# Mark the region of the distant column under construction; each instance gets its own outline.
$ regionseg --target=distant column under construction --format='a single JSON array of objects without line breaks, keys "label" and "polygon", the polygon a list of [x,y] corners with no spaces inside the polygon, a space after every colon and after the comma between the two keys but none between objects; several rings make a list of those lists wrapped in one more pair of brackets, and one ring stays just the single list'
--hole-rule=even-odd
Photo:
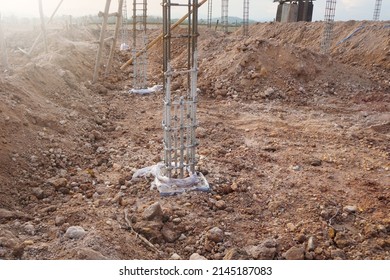
[{"label": "distant column under construction", "polygon": [[121,39],[120,50],[128,50],[129,48],[129,43],[128,28],[127,24],[128,24],[127,4],[126,0],[124,0],[122,10],[122,18],[121,35]]},{"label": "distant column under construction", "polygon": [[228,24],[229,26],[228,17],[228,11],[229,1],[227,0],[222,0],[221,4],[221,23],[223,31],[226,33],[228,32]]},{"label": "distant column under construction", "polygon": [[208,0],[208,10],[207,23],[207,27],[210,28],[211,28],[212,24],[212,0]]},{"label": "distant column under construction", "polygon": [[249,0],[243,0],[243,34],[244,36],[248,36],[249,32]]},{"label": "distant column under construction", "polygon": [[374,21],[378,21],[380,17],[380,13],[381,9],[382,0],[376,0],[375,5],[374,13],[373,18]]},{"label": "distant column under construction", "polygon": [[324,53],[328,53],[330,46],[332,38],[333,27],[334,23],[335,12],[336,4],[336,0],[327,0],[326,3],[325,13],[324,22],[325,23],[323,37],[321,43],[321,52]]},{"label": "distant column under construction", "polygon": [[133,63],[133,89],[143,89],[147,87],[147,52],[143,51],[138,57],[137,55],[140,51],[145,49],[148,43],[147,32],[147,0],[133,0],[133,45],[132,49]]}]

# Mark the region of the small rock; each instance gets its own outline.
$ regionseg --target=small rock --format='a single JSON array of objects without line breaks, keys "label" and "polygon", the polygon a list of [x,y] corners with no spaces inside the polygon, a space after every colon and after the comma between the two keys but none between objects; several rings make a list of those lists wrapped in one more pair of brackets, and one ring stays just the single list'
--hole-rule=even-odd
[{"label": "small rock", "polygon": [[54,178],[56,179],[52,179],[48,182],[56,189],[54,190],[59,190],[61,188],[65,188],[67,186],[68,182],[66,178]]},{"label": "small rock", "polygon": [[65,223],[66,219],[65,217],[61,216],[56,216],[55,219],[55,224],[56,226],[60,226]]},{"label": "small rock", "polygon": [[164,240],[170,243],[172,243],[176,241],[180,236],[180,233],[176,232],[167,226],[164,226],[161,231],[162,237],[163,235]]},{"label": "small rock", "polygon": [[298,243],[302,243],[306,241],[306,235],[302,233],[300,233],[296,236],[296,240]]},{"label": "small rock", "polygon": [[216,227],[215,227],[211,229],[207,232],[207,238],[212,241],[216,243],[222,242],[224,238],[224,233],[220,228]]},{"label": "small rock", "polygon": [[97,148],[96,153],[101,154],[105,153],[106,151],[107,150],[103,147],[101,146]]},{"label": "small rock", "polygon": [[67,238],[72,239],[80,239],[84,237],[86,233],[84,229],[80,226],[72,226],[68,228],[64,236]]},{"label": "small rock", "polygon": [[106,260],[107,258],[101,253],[90,248],[81,248],[77,250],[77,258],[81,260]]},{"label": "small rock", "polygon": [[320,166],[322,165],[322,161],[318,159],[313,159],[315,160],[311,160],[309,164],[312,166],[317,166],[315,167]]},{"label": "small rock", "polygon": [[300,171],[302,169],[301,166],[297,165],[296,165],[291,168],[295,171]]},{"label": "small rock", "polygon": [[180,260],[183,258],[179,257],[181,256],[175,253],[171,255],[170,260]]},{"label": "small rock", "polygon": [[350,205],[343,207],[343,211],[350,213],[354,213],[358,211],[358,207],[354,205]]},{"label": "small rock", "polygon": [[225,201],[221,200],[219,200],[215,202],[215,205],[217,209],[222,210],[226,208],[226,204]]},{"label": "small rock", "polygon": [[332,259],[338,259],[345,260],[346,258],[345,252],[343,250],[339,249],[333,249],[332,251],[331,249],[330,255]]},{"label": "small rock", "polygon": [[5,220],[11,219],[17,216],[16,213],[13,212],[2,208],[0,208],[0,221]]},{"label": "small rock", "polygon": [[310,236],[308,240],[307,247],[307,251],[313,251],[315,250],[315,246],[314,237],[312,236]]},{"label": "small rock", "polygon": [[30,223],[29,222],[24,225],[24,230],[27,234],[31,235],[35,235],[35,230],[34,226]]},{"label": "small rock", "polygon": [[249,257],[246,251],[245,251],[241,249],[233,248],[228,250],[223,258],[223,260],[248,260],[249,258]]},{"label": "small rock", "polygon": [[175,224],[180,224],[182,222],[181,218],[177,217],[177,218],[172,219],[172,222]]},{"label": "small rock", "polygon": [[347,247],[353,244],[354,242],[354,241],[350,236],[343,232],[337,232],[335,236],[334,241],[337,246],[337,247],[342,248]]},{"label": "small rock", "polygon": [[114,171],[120,171],[122,169],[122,165],[121,165],[117,163],[113,163],[113,166],[112,167]]},{"label": "small rock", "polygon": [[39,199],[43,199],[45,197],[44,192],[40,187],[35,187],[37,188],[33,188],[32,191],[33,195]]},{"label": "small rock", "polygon": [[299,247],[293,246],[295,247],[292,247],[282,255],[288,260],[304,260],[305,255],[305,251],[303,247]]},{"label": "small rock", "polygon": [[277,242],[273,239],[269,239],[264,241],[259,245],[255,246],[251,246],[247,248],[246,249],[247,253],[255,259],[260,260],[271,260],[275,258],[277,251]]},{"label": "small rock", "polygon": [[146,220],[160,219],[163,215],[163,212],[161,206],[159,202],[155,202],[144,210],[143,214],[143,218]]},{"label": "small rock", "polygon": [[287,223],[286,227],[287,227],[288,230],[292,232],[295,231],[296,228],[293,223]]},{"label": "small rock", "polygon": [[264,92],[264,96],[266,97],[270,97],[275,91],[272,87],[267,88]]},{"label": "small rock", "polygon": [[198,253],[194,253],[190,256],[189,260],[207,260],[207,258],[205,258],[205,257],[198,254]]},{"label": "small rock", "polygon": [[364,229],[365,236],[366,238],[370,238],[377,237],[378,235],[378,229],[375,225],[371,224],[367,224]]}]

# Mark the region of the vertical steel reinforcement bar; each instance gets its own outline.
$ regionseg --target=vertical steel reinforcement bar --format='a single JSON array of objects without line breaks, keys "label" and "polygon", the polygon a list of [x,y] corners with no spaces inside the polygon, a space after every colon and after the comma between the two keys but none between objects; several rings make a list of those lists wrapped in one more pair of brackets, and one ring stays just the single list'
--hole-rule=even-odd
[{"label": "vertical steel reinforcement bar", "polygon": [[[197,76],[198,72],[197,63],[198,14],[198,0],[176,0],[176,3],[171,3],[171,0],[163,0],[163,56],[164,88],[165,93],[164,102],[163,120],[162,124],[164,133],[164,162],[166,174],[169,178],[182,178],[186,177],[191,173],[195,172],[197,141],[195,135],[197,124],[196,112],[197,108]],[[176,32],[172,32],[171,11],[172,7],[177,8],[187,8],[188,18],[187,26],[182,28]],[[184,49],[174,63],[171,50],[171,46]],[[173,91],[172,86],[174,83],[179,85],[179,89]]]}]

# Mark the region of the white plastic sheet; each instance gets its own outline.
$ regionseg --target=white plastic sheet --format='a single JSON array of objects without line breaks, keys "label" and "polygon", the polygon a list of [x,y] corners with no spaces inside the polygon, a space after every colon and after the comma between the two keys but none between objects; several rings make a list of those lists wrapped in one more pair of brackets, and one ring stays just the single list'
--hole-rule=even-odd
[{"label": "white plastic sheet", "polygon": [[154,86],[149,88],[143,89],[133,89],[129,90],[129,93],[138,94],[142,95],[149,94],[159,91],[163,88],[162,87],[161,85],[156,85]]},{"label": "white plastic sheet", "polygon": [[170,178],[166,176],[162,175],[162,171],[165,167],[163,163],[158,163],[158,164],[140,169],[133,174],[133,178],[153,176],[155,177],[154,181],[152,182],[151,189],[157,189],[161,195],[166,196],[173,195],[181,193],[188,191],[209,191],[210,189],[209,185],[203,174],[198,172],[192,173],[187,177],[182,179]]}]

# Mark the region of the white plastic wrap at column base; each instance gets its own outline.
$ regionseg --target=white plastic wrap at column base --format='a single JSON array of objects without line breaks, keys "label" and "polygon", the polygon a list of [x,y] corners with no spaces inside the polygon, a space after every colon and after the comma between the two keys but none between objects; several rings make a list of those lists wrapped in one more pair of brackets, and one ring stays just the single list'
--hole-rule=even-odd
[{"label": "white plastic wrap at column base", "polygon": [[120,51],[130,50],[129,49],[129,45],[125,43],[122,43],[120,46]]},{"label": "white plastic wrap at column base", "polygon": [[133,89],[129,90],[129,93],[138,94],[142,95],[149,94],[160,91],[160,89],[161,91],[163,86],[159,85],[155,85],[155,86],[149,88],[141,89]]},{"label": "white plastic wrap at column base", "polygon": [[162,163],[158,163],[158,164],[140,169],[133,174],[132,178],[145,177],[151,175],[155,177],[155,178],[151,185],[151,189],[157,189],[162,196],[168,196],[183,193],[187,191],[202,191],[206,192],[210,190],[209,184],[203,174],[199,172],[192,173],[187,177],[182,179],[170,178],[161,174],[161,170],[165,168],[165,165]]}]

